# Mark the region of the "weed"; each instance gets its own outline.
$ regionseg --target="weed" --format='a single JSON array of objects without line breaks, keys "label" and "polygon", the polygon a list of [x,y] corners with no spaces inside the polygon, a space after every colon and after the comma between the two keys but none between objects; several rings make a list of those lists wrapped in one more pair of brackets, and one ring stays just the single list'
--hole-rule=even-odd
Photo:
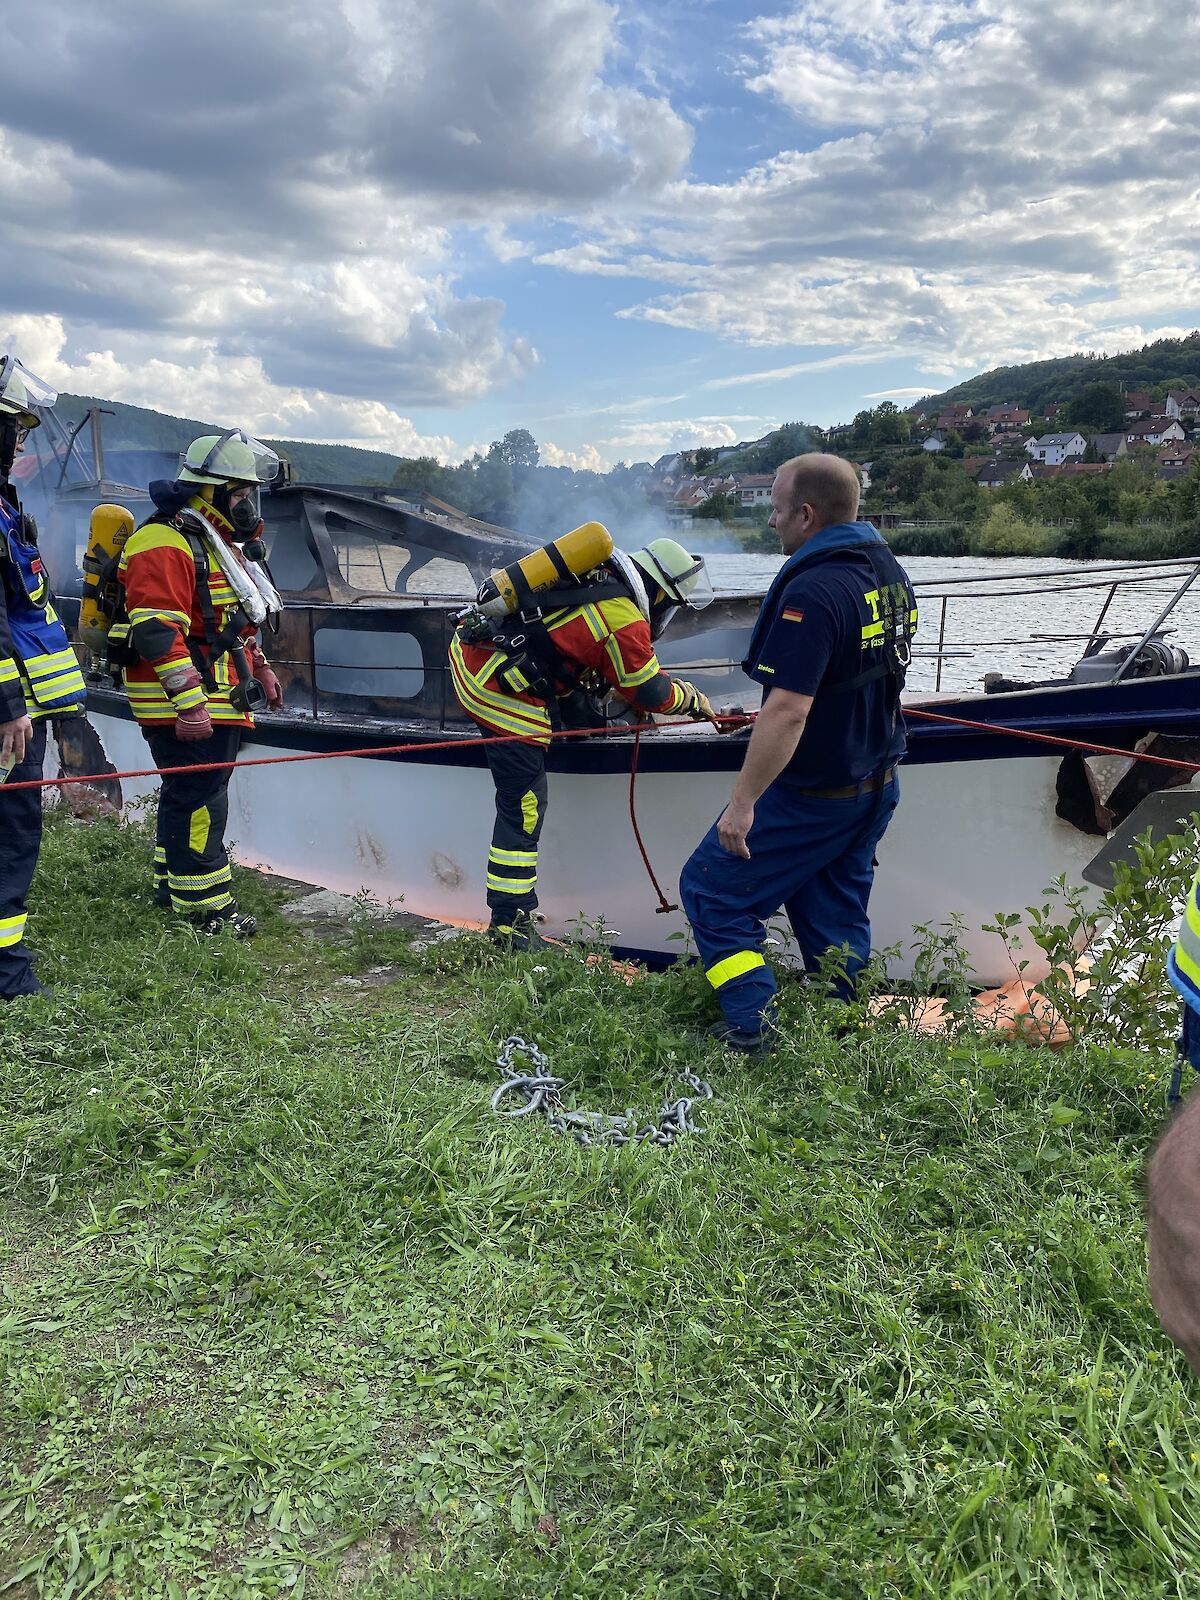
[{"label": "weed", "polygon": [[[609,965],[569,950],[503,957],[479,936],[404,952],[397,980],[364,1009],[335,979],[399,949],[365,923],[337,949],[302,938],[245,874],[237,890],[264,925],[253,946],[198,938],[149,906],[150,837],[140,829],[51,818],[32,923],[59,998],[0,1010],[0,1579],[16,1595],[233,1600],[342,1596],[798,1596],[818,1600],[1156,1597],[1191,1593],[1200,1548],[1200,1436],[1186,1372],[1159,1334],[1146,1298],[1138,1183],[1170,1058],[1097,1038],[1056,1056],[969,1035],[936,1041],[889,1027],[837,1038],[799,984],[783,985],[780,1053],[754,1066],[723,1055],[703,1036],[713,1000],[695,966],[627,981]],[[715,1083],[703,1134],[674,1148],[591,1151],[488,1112],[497,1044],[512,1031],[536,1040],[589,1106],[653,1105],[683,1063]],[[951,941],[932,941],[929,969],[953,998],[963,985]]]}]

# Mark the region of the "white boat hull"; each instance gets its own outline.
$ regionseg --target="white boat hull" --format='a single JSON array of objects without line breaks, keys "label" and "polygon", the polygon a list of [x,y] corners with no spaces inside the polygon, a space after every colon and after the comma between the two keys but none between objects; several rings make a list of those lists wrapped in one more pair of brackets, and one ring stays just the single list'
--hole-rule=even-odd
[{"label": "white boat hull", "polygon": [[[493,818],[493,787],[485,769],[356,758],[242,768],[231,778],[228,841],[236,861],[351,894],[363,891],[432,918],[459,923],[485,920],[485,862]],[[1072,883],[1101,843],[1055,816],[1058,756],[921,765],[902,769],[902,802],[881,847],[871,912],[874,946],[902,946],[893,974],[910,975],[915,927],[963,919],[962,942],[980,983],[1001,983],[1015,975],[1001,939],[983,929],[1000,911],[1023,913],[1061,873]],[[659,914],[628,820],[628,774],[551,774],[548,816],[540,847],[538,892],[549,935],[565,935],[582,920],[605,927],[620,947],[677,955],[687,948],[683,913]],[[680,868],[727,800],[732,778],[725,772],[644,773],[637,780],[638,819],[651,861],[669,898],[675,898]],[[148,747],[134,724],[93,711],[90,718],[118,772],[148,766]],[[124,804],[157,791],[157,777],[122,781]],[[1040,952],[1026,943],[1029,977],[1045,972]],[[241,759],[281,753],[249,739]]]}]

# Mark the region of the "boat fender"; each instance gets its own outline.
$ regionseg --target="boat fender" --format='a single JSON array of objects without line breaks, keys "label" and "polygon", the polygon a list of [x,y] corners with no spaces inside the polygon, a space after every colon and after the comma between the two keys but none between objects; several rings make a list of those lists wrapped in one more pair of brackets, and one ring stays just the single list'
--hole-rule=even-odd
[{"label": "boat fender", "polygon": [[475,607],[486,617],[498,620],[526,608],[531,597],[558,584],[580,577],[609,560],[613,553],[613,541],[607,529],[599,522],[587,522],[532,552],[506,568],[495,570],[481,585],[476,598]]}]

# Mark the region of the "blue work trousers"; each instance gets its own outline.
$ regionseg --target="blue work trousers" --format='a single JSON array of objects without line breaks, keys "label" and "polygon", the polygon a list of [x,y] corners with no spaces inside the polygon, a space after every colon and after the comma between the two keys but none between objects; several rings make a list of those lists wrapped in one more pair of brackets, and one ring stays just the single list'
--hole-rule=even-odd
[{"label": "blue work trousers", "polygon": [[855,978],[871,952],[868,901],[873,881],[875,852],[899,800],[899,784],[895,778],[881,789],[843,798],[817,798],[775,782],[759,799],[748,839],[749,861],[723,850],[714,824],[686,864],[680,879],[681,902],[692,926],[698,952],[727,1022],[741,1029],[756,1031],[770,1015],[777,984],[763,954],[767,922],[782,906],[788,917],[808,971],[817,971],[829,947],[848,949],[844,974],[836,982],[843,999],[852,996]]},{"label": "blue work trousers", "polygon": [[[33,969],[32,953],[24,940],[28,896],[36,868],[42,836],[42,790],[12,790],[0,785],[0,1001],[42,992]],[[15,783],[39,780],[43,774],[47,734],[47,722],[40,720],[33,723],[33,735],[23,759],[14,769],[8,782]]]}]

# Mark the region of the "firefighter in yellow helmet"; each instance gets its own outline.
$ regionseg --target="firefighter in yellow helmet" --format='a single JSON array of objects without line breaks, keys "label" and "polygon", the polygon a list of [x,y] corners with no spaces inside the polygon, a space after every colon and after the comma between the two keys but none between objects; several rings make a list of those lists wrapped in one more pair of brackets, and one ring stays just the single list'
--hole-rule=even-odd
[{"label": "firefighter in yellow helmet", "polygon": [[600,567],[564,588],[537,595],[537,616],[516,615],[502,628],[483,627],[465,620],[449,645],[452,679],[458,700],[484,733],[516,734],[519,740],[485,747],[496,792],[496,815],[487,867],[487,899],[492,940],[512,949],[527,950],[542,944],[534,925],[538,847],[547,807],[546,750],[554,727],[579,727],[597,719],[588,690],[612,691],[637,712],[714,719],[714,709],[700,690],[665,673],[660,666],[653,646],[680,605],[699,610],[714,597],[702,557],[692,555],[673,539],[661,538],[631,555],[618,550]]},{"label": "firefighter in yellow helmet", "polygon": [[[177,478],[149,485],[157,513],[128,538],[119,563],[129,621],[130,662],[123,674],[130,705],[160,769],[233,762],[256,709],[280,709],[283,695],[258,641],[257,630],[274,592],[258,566],[263,556],[260,487],[279,472],[276,453],[238,429],[195,439],[186,452]],[[163,774],[159,806],[155,859],[155,900],[213,932],[225,927],[241,938],[256,932],[254,918],[240,912],[234,900],[224,839],[231,769]]]},{"label": "firefighter in yellow helmet", "polygon": [[[85,700],[85,684],[62,624],[57,617],[37,542],[36,524],[22,509],[10,476],[30,431],[40,426],[42,410],[52,407],[58,395],[10,354],[0,359],[0,782],[37,781],[42,775],[49,718],[79,712]],[[31,954],[24,942],[28,894],[38,859],[42,832],[42,791],[0,787],[0,1001],[46,992],[33,970]]]}]

